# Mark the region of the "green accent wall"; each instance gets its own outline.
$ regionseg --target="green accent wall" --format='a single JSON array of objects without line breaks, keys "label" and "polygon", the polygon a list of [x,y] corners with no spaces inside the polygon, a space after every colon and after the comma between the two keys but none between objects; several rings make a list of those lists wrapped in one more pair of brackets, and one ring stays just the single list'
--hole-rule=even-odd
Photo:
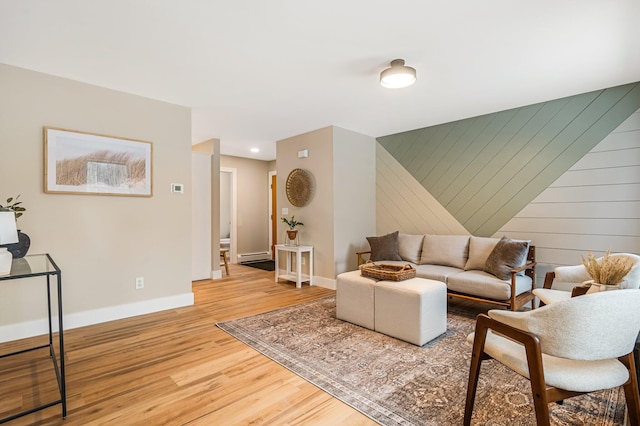
[{"label": "green accent wall", "polygon": [[378,138],[379,143],[473,235],[491,236],[640,107],[640,82],[629,84],[471,118]]}]

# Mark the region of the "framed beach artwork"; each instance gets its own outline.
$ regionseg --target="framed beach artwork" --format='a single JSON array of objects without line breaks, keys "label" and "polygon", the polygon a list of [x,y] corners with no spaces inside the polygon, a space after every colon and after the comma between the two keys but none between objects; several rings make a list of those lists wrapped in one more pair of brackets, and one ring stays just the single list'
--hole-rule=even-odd
[{"label": "framed beach artwork", "polygon": [[45,174],[44,189],[46,193],[86,194],[132,196],[152,197],[152,158],[153,146],[151,142],[96,134],[50,127],[44,127],[44,170]]}]

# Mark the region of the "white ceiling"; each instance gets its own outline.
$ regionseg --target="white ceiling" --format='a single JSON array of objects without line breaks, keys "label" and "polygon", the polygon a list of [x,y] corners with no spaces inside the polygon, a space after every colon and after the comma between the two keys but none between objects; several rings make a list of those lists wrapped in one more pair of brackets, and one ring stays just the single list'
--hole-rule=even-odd
[{"label": "white ceiling", "polygon": [[[268,160],[275,158],[275,141],[330,125],[334,125],[374,137],[381,136],[640,80],[640,0],[339,0],[91,0],[0,0],[0,62],[193,108],[192,143],[219,137],[223,154]],[[418,71],[418,83],[406,89],[384,89],[378,83],[380,71],[398,57]],[[248,148],[257,146],[262,152],[253,155]]]}]

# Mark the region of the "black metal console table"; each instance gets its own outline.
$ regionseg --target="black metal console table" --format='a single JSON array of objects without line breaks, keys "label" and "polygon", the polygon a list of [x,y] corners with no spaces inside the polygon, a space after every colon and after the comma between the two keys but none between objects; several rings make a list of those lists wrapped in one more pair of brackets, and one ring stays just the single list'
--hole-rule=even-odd
[{"label": "black metal console table", "polygon": [[[47,285],[47,295],[49,339],[47,344],[42,345],[6,354],[0,355],[0,359],[32,351],[48,348],[50,357],[52,360],[58,384],[60,399],[55,400],[1,419],[0,423],[4,423],[25,415],[59,404],[62,408],[62,417],[66,419],[66,394],[63,325],[62,294],[62,286],[61,271],[49,254],[36,254],[13,260],[11,271],[9,275],[0,276],[0,281],[16,280],[26,278],[45,276]],[[52,303],[50,279],[53,275],[57,277],[57,305],[59,350],[60,354],[59,359],[56,355],[54,345],[52,315]],[[1,286],[9,283],[0,283]]]}]

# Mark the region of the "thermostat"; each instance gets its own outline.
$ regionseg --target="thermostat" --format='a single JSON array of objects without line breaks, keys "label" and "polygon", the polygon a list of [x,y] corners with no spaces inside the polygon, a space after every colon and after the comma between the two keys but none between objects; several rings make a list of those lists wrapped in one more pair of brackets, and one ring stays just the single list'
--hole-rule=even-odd
[{"label": "thermostat", "polygon": [[179,183],[172,183],[171,186],[171,192],[174,193],[178,193],[183,194],[184,192],[184,185]]}]

